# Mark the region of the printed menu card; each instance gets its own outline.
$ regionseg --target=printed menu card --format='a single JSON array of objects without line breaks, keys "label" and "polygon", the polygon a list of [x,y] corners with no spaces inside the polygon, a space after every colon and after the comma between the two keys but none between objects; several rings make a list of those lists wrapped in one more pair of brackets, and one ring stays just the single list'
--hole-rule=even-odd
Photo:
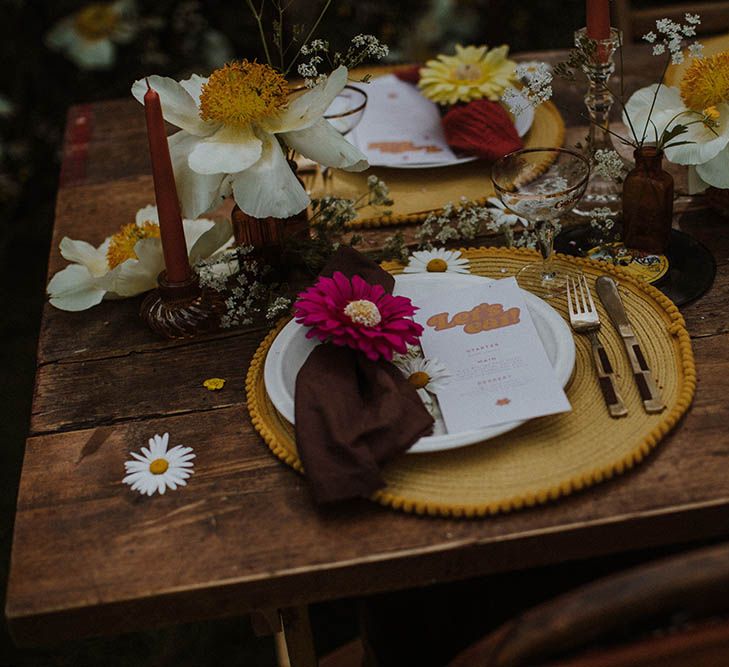
[{"label": "printed menu card", "polygon": [[416,87],[400,80],[393,74],[374,79],[365,89],[368,95],[368,102],[360,124],[348,135],[348,139],[366,155],[371,164],[385,166],[400,166],[411,164],[446,163],[456,160],[456,156],[446,142],[437,105],[423,97]]},{"label": "printed menu card", "polygon": [[424,328],[421,343],[425,358],[436,358],[446,366],[451,376],[449,382],[436,394],[449,433],[472,430],[509,422],[569,411],[571,407],[547,355],[531,317],[522,293],[513,277],[471,288],[435,293],[426,302],[416,304],[421,308],[414,317]]}]

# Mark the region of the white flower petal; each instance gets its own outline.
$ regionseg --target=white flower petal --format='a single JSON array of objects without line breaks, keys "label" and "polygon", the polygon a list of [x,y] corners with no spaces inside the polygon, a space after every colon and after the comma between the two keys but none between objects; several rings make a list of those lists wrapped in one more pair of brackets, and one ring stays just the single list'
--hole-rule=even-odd
[{"label": "white flower petal", "polygon": [[250,126],[241,128],[231,128],[223,127],[214,134],[204,140],[198,142],[189,154],[188,163],[191,169],[200,174],[236,173],[244,170],[251,166],[261,157],[262,145]]},{"label": "white flower petal", "polygon": [[232,226],[230,220],[224,219],[217,219],[211,227],[198,236],[197,240],[193,244],[189,251],[190,261],[193,265],[199,261],[209,257],[228,243],[232,236]]},{"label": "white flower petal", "polygon": [[137,295],[153,289],[157,286],[157,277],[164,268],[164,260],[160,238],[149,238],[138,241],[134,249],[138,259],[130,259],[123,262],[107,275],[107,281],[104,283],[108,290],[122,297],[127,297]]},{"label": "white flower petal", "polygon": [[329,75],[325,81],[291,101],[287,108],[279,115],[269,119],[265,119],[260,124],[268,132],[275,133],[297,131],[310,126],[319,121],[338,94],[342,91],[347,82],[348,71],[344,66],[340,66]]},{"label": "white flower petal", "polygon": [[289,146],[306,157],[325,166],[339,168],[349,171],[363,171],[369,167],[366,156],[335,129],[328,121],[323,119],[303,130],[284,133],[281,136]]},{"label": "white flower petal", "polygon": [[709,183],[705,182],[697,172],[697,167],[692,165],[688,167],[688,184],[689,194],[692,195],[702,193],[709,187]]},{"label": "white flower petal", "polygon": [[[686,133],[677,137],[676,141],[689,141],[693,143],[672,148],[670,147],[665,150],[666,156],[671,162],[687,165],[699,165],[710,161],[726,148],[729,143],[729,105],[721,104],[718,108],[720,112],[719,127],[713,131],[701,123],[694,123],[689,126]],[[687,120],[683,120],[680,122],[690,122],[696,120],[695,116]]]},{"label": "white flower petal", "polygon": [[[203,137],[208,136],[218,129],[218,124],[204,121],[200,118],[198,107],[194,99],[183,86],[172,78],[153,75],[147,78],[151,87],[159,94],[164,119],[191,134]],[[144,105],[144,96],[147,91],[147,83],[145,79],[136,80],[131,89],[133,95],[140,103]]]},{"label": "white flower petal", "polygon": [[139,461],[126,461],[125,464],[125,468],[128,472],[132,473],[136,472],[136,473],[144,471],[148,469],[148,463],[143,463]]},{"label": "white flower petal", "polygon": [[192,76],[188,79],[180,81],[181,84],[194,100],[197,107],[199,108],[200,104],[200,98],[202,90],[202,86],[208,81],[208,77],[202,77],[196,74],[192,74]]},{"label": "white flower petal", "polygon": [[97,249],[87,242],[64,237],[59,244],[60,252],[64,259],[83,265],[88,269],[92,276],[97,277],[104,275],[109,270],[106,254],[106,243]]},{"label": "white flower petal", "polygon": [[138,210],[135,217],[136,224],[139,225],[143,224],[145,222],[150,221],[159,224],[159,218],[157,208],[155,205],[151,204],[144,207]]},{"label": "white flower petal", "polygon": [[115,61],[116,49],[112,42],[108,39],[101,39],[91,41],[80,37],[68,45],[66,51],[69,58],[81,68],[90,70],[99,69],[107,69],[113,66]]},{"label": "white flower petal", "polygon": [[86,267],[78,264],[72,264],[54,275],[47,287],[47,291],[50,297],[49,302],[55,307],[62,310],[75,312],[84,310],[100,303],[106,294],[106,290],[101,287]]},{"label": "white flower petal", "polygon": [[697,165],[696,170],[697,174],[705,183],[721,189],[729,189],[729,147],[722,151],[714,158],[706,163]]},{"label": "white flower petal", "polygon": [[200,139],[183,131],[169,137],[170,152],[183,215],[188,218],[195,218],[219,203],[220,192],[226,187],[225,174],[202,175],[192,170],[188,163],[188,156]]},{"label": "white flower petal", "polygon": [[[637,91],[632,95],[626,104],[623,119],[624,124],[629,127],[631,122],[639,140],[644,136],[652,138],[654,130],[649,121],[649,113],[658,84],[654,84]],[[669,120],[677,113],[685,108],[678,89],[662,85],[658,91],[656,102],[650,117],[650,121],[656,125],[659,137]]]},{"label": "white flower petal", "polygon": [[65,49],[70,44],[78,38],[78,34],[75,28],[75,23],[73,17],[67,17],[56,24],[49,30],[45,37],[45,43],[51,48],[57,50]]},{"label": "white flower petal", "polygon": [[258,218],[272,217],[283,218],[290,217],[302,211],[309,204],[309,199],[304,189],[288,165],[284,154],[276,138],[266,134],[263,138],[264,143],[262,156],[258,162],[248,169],[233,176],[233,191],[236,203],[245,213]]}]

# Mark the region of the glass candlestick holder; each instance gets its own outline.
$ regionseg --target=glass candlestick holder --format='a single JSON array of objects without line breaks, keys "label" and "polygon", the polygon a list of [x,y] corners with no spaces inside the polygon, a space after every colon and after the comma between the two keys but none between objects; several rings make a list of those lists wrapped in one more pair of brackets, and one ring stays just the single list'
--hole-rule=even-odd
[{"label": "glass candlestick holder", "polygon": [[[577,48],[591,54],[582,68],[588,80],[588,89],[584,98],[590,122],[585,152],[592,166],[591,175],[584,195],[574,212],[580,215],[589,216],[596,208],[607,208],[616,216],[621,210],[621,196],[622,186],[614,179],[601,173],[599,169],[595,169],[595,155],[597,151],[616,151],[609,131],[611,110],[615,99],[608,86],[608,82],[615,70],[614,54],[622,44],[620,31],[612,27],[609,39],[595,40],[588,36],[586,27],[575,32],[575,44]],[[626,173],[629,167],[625,164]]]}]

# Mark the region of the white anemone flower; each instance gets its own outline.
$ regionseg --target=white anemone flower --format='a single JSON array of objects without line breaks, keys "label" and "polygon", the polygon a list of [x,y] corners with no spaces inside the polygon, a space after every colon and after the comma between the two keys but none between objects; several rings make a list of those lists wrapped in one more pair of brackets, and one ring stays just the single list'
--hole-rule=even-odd
[{"label": "white anemone flower", "polygon": [[[97,247],[85,242],[64,237],[59,245],[62,256],[73,263],[55,274],[47,286],[51,304],[57,308],[68,311],[81,311],[98,304],[105,298],[120,298],[133,296],[155,288],[157,284],[157,277],[164,268],[164,260],[159,232],[158,214],[155,206],[148,206],[137,211],[136,221],[128,224]],[[228,220],[184,219],[183,225],[190,263],[194,264],[212,255],[231,238],[231,226]]]},{"label": "white anemone flower", "polygon": [[[184,214],[193,218],[209,209],[219,196],[232,193],[236,203],[245,213],[258,218],[269,217],[286,218],[301,212],[309,203],[308,195],[288,164],[281,143],[322,165],[359,172],[369,166],[364,155],[344,138],[322,115],[347,83],[347,69],[342,66],[313,88],[294,97],[283,76],[268,65],[243,61],[228,64],[212,73],[208,79],[195,75],[181,82],[161,76],[148,76],[149,85],[159,94],[165,119],[182,130],[169,138],[170,151]],[[142,103],[147,89],[146,80],[138,80],[132,87],[133,96]]]},{"label": "white anemone flower", "polygon": [[134,460],[124,462],[127,475],[122,479],[123,483],[130,485],[132,489],[149,496],[155,493],[164,494],[167,488],[174,490],[179,486],[185,486],[187,479],[194,473],[192,459],[196,457],[191,448],[178,445],[168,450],[169,434],[165,432],[163,436],[156,435],[149,439],[149,448],[141,447],[142,454],[130,452]]},{"label": "white anemone flower", "polygon": [[[679,90],[673,87],[661,86],[658,92],[654,110],[648,123],[648,116],[657,86],[655,84],[633,94],[626,105],[626,114],[630,119],[640,140],[647,125],[646,137],[649,142],[655,140],[656,133],[659,137],[668,126],[673,127],[676,123],[687,125],[687,132],[677,137],[676,141],[692,143],[679,146],[665,148],[666,158],[671,162],[694,167],[699,180],[692,180],[693,191],[702,183],[721,188],[729,188],[729,103],[724,102],[701,110],[691,110],[686,106]],[[702,122],[702,117],[706,118],[707,122]],[[627,125],[627,116],[623,120]]]},{"label": "white anemone flower", "polygon": [[98,69],[108,69],[114,65],[116,57],[116,44],[128,43],[138,32],[135,1],[131,0],[120,0],[110,3],[95,2],[87,4],[76,13],[62,19],[51,28],[46,36],[46,43],[52,49],[64,52],[66,56],[80,68],[89,70]]},{"label": "white anemone flower", "polygon": [[447,250],[443,248],[433,248],[435,249],[424,251],[414,251],[411,256],[408,265],[404,268],[404,273],[441,273],[445,272],[460,273],[469,273],[469,260],[462,257],[461,251],[455,250]]},{"label": "white anemone flower", "polygon": [[411,354],[398,355],[393,358],[393,363],[416,389],[419,396],[426,406],[432,403],[432,395],[437,395],[449,381],[451,377],[445,366],[436,358],[425,359],[421,356],[415,356]]}]

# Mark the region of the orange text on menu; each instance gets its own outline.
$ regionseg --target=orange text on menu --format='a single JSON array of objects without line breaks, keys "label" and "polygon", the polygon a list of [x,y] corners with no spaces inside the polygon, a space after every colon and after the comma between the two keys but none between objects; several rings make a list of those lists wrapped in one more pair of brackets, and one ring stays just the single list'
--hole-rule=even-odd
[{"label": "orange text on menu", "polygon": [[492,304],[482,303],[467,311],[458,312],[450,320],[448,312],[439,313],[432,316],[426,322],[427,326],[437,331],[441,331],[461,326],[466,334],[473,334],[514,325],[520,322],[520,309],[515,307],[504,310],[503,304]]}]

